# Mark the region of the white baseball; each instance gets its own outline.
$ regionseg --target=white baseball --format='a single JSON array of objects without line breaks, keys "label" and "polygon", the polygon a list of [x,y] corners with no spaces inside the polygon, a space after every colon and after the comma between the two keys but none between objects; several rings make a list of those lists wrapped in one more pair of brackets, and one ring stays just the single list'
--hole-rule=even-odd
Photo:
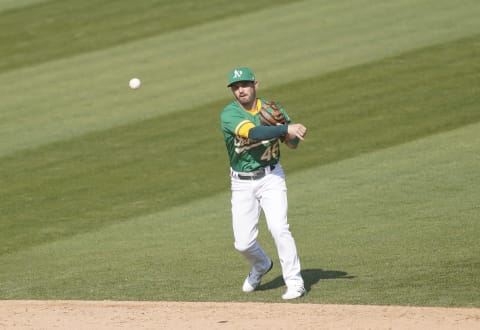
[{"label": "white baseball", "polygon": [[141,83],[140,79],[136,78],[132,78],[129,82],[129,85],[131,89],[138,89],[140,87]]}]

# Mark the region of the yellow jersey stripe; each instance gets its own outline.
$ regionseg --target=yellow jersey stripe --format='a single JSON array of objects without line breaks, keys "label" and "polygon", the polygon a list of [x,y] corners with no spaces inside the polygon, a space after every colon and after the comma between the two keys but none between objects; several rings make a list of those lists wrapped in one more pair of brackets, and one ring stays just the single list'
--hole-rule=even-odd
[{"label": "yellow jersey stripe", "polygon": [[245,121],[240,122],[235,129],[235,135],[243,137],[248,138],[248,131],[255,126],[252,122],[248,120],[243,120]]},{"label": "yellow jersey stripe", "polygon": [[[250,129],[255,127],[255,124],[248,120],[244,120],[238,124],[235,130],[235,135],[240,136],[246,138],[248,138],[248,134]],[[254,108],[250,110],[244,110],[253,115],[257,114],[260,111],[261,107],[261,103],[260,99],[257,99]]]},{"label": "yellow jersey stripe", "polygon": [[240,127],[239,127],[237,136],[238,135],[245,138],[248,138],[249,130],[255,127],[255,126],[256,125],[249,121],[248,120],[245,124]]}]

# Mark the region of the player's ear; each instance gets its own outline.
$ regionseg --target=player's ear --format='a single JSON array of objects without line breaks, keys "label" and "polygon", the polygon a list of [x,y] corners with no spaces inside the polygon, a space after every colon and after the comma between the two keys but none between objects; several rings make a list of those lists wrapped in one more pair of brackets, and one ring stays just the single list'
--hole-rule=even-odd
[{"label": "player's ear", "polygon": [[258,81],[254,81],[254,88],[257,89],[259,85],[259,82]]}]

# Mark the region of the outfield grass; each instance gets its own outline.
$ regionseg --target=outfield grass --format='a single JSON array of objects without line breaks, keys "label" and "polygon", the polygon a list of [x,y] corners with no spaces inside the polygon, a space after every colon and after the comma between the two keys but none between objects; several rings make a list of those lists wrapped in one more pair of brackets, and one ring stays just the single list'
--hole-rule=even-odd
[{"label": "outfield grass", "polygon": [[[0,16],[20,28],[28,18],[55,9],[61,19],[50,24],[66,27],[59,34],[40,20],[18,29],[2,29],[12,53],[0,59],[0,78],[13,84],[2,86],[2,110],[0,114],[0,264],[0,299],[106,299],[224,301],[278,301],[283,289],[278,264],[258,293],[244,296],[239,288],[249,268],[233,249],[229,208],[228,163],[219,128],[219,113],[230,98],[224,82],[227,70],[236,64],[252,65],[261,81],[261,95],[282,102],[294,118],[309,126],[308,140],[296,151],[283,150],[283,163],[288,175],[291,225],[297,240],[309,294],[305,302],[455,306],[480,306],[479,224],[480,176],[477,171],[480,145],[479,104],[480,7],[472,0],[459,7],[443,1],[402,1],[392,4],[368,0],[356,2],[341,1],[331,4],[312,1],[257,2],[257,12],[249,13],[218,5],[214,12],[202,7],[197,15],[182,15],[188,2],[163,2],[172,20],[153,25],[164,12],[147,12],[140,6],[133,11],[131,3],[119,1],[113,16],[106,5],[98,8],[93,17],[109,17],[82,28],[91,4],[60,1],[19,2],[19,8],[0,7]],[[243,21],[251,21],[257,56],[241,63],[243,56],[238,47],[245,41]],[[63,46],[67,36],[96,28],[99,33],[70,47]],[[135,75],[145,80],[140,91],[128,91],[128,79]],[[115,32],[142,18],[149,23],[143,28],[134,24],[127,37]],[[14,46],[25,30],[37,30],[33,40]],[[260,236],[269,253],[276,254],[264,225]],[[37,47],[48,39],[54,49]],[[16,56],[26,48],[29,56]],[[283,50],[272,57],[272,49]],[[2,54],[8,50],[2,41]]]},{"label": "outfield grass", "polygon": [[[479,145],[471,142],[478,138],[480,125],[476,124],[416,141],[296,173],[290,176],[291,225],[297,240],[309,294],[303,301],[317,303],[398,304],[407,305],[478,306],[478,247],[475,243],[480,229],[478,221],[478,186],[474,184],[480,179],[477,170]],[[134,217],[97,230],[2,255],[2,264],[8,271],[1,272],[2,298],[100,299],[252,301],[277,301],[283,290],[280,270],[277,266],[266,278],[260,292],[247,296],[240,291],[246,265],[232,249],[226,191],[215,195],[144,216]],[[267,250],[274,255],[275,250],[263,225],[261,237]]]},{"label": "outfield grass", "polygon": [[[188,28],[178,29],[144,39],[145,35],[138,33],[139,40],[103,49],[97,41],[98,50],[59,58],[48,56],[49,47],[35,47],[20,54],[38,53],[37,65],[20,66],[15,70],[0,71],[0,79],[10,83],[2,85],[2,111],[0,115],[0,155],[57,141],[63,140],[165,114],[186,111],[231,97],[229,92],[225,87],[226,73],[235,65],[249,65],[254,68],[264,90],[346,68],[379,60],[413,50],[470,37],[480,31],[480,7],[476,0],[464,0],[462,7],[449,1],[402,1],[385,3],[377,0],[337,1],[335,5],[311,0],[276,6],[272,8],[210,21]],[[22,39],[8,37],[8,32],[22,29],[23,20],[15,18],[11,25],[2,25],[6,20],[0,15],[0,26],[6,35],[0,43],[1,54],[8,54],[13,48],[7,45]],[[125,88],[133,75],[142,78],[144,88],[133,95]],[[37,36],[46,43],[64,38],[61,29],[58,35]],[[99,29],[98,34],[102,40],[120,33],[114,30]],[[239,50],[245,44],[255,48],[255,56],[246,58],[245,53]],[[0,62],[14,67],[14,62],[2,55]],[[79,11],[79,15],[89,16],[92,11],[85,5],[84,11]],[[128,8],[137,6],[134,2],[117,1]],[[250,33],[245,32],[244,21],[251,22]],[[33,21],[42,14],[33,11],[29,19]],[[62,42],[67,53],[71,47],[70,43]],[[71,16],[68,5],[64,4],[66,13],[58,13]],[[83,28],[93,28],[97,21],[93,21]],[[52,58],[46,63],[42,62],[41,57]],[[112,15],[112,26],[118,23]],[[64,1],[52,2],[61,6]]]}]

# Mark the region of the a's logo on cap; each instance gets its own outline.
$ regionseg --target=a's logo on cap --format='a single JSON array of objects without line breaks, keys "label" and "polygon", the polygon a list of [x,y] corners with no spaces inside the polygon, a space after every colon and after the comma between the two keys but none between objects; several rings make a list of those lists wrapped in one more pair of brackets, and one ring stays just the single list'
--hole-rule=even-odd
[{"label": "a's logo on cap", "polygon": [[243,75],[243,71],[239,70],[234,70],[234,73],[233,78],[239,78]]}]

